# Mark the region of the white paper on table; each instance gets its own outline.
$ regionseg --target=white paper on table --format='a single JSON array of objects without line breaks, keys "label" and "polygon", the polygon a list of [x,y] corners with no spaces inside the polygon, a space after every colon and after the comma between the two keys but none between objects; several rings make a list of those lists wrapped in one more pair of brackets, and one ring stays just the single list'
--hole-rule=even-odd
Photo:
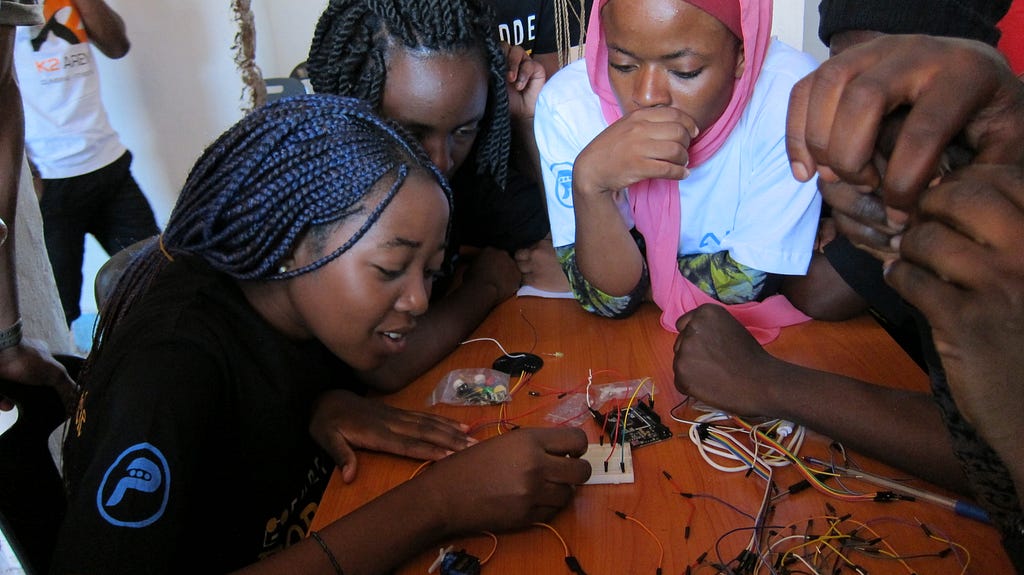
[{"label": "white paper on table", "polygon": [[519,297],[540,297],[558,299],[571,299],[574,297],[572,291],[560,292],[554,292],[542,290],[528,285],[524,285],[519,288],[516,295]]}]

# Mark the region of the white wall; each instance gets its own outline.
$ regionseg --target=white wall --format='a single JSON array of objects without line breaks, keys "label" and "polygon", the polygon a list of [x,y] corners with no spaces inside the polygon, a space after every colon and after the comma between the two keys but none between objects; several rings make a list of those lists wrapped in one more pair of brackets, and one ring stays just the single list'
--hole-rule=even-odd
[{"label": "white wall", "polygon": [[[190,167],[206,145],[241,117],[242,85],[234,66],[232,46],[236,29],[228,1],[180,0],[173,2],[141,2],[130,0],[106,0],[124,18],[133,46],[127,57],[110,61],[97,52],[105,102],[112,122],[135,157],[132,171],[153,205],[159,224],[163,227]],[[316,21],[328,0],[251,0],[257,27],[257,61],[265,77],[287,76],[295,65],[305,60]],[[773,33],[792,46],[803,48],[822,59],[826,53],[817,38],[817,0],[775,0]],[[88,243],[81,304],[84,314],[96,310],[92,287],[95,271],[107,258],[95,240]]]},{"label": "white wall", "polygon": [[[152,204],[159,224],[163,227],[192,164],[207,144],[241,117],[243,87],[233,61],[233,45],[236,29],[228,1],[180,0],[173,2],[140,2],[129,0],[106,0],[124,19],[133,46],[126,58],[111,61],[95,50],[101,77],[104,100],[112,123],[134,156],[133,173]],[[257,24],[257,61],[266,77],[287,75],[295,65],[305,59],[316,21],[327,0],[252,0]],[[108,257],[96,241],[90,237],[87,246],[81,305],[84,314],[97,310],[92,287],[96,271]]]},{"label": "white wall", "polygon": [[819,62],[827,58],[828,53],[826,48],[817,37],[817,28],[819,20],[817,8],[819,0],[775,0],[774,5],[772,34],[788,44],[805,51],[816,57]]}]

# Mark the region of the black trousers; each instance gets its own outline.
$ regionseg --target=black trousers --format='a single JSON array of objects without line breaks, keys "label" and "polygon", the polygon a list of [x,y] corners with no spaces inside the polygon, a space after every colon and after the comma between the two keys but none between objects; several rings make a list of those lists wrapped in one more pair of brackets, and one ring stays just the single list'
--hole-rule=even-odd
[{"label": "black trousers", "polygon": [[40,204],[46,246],[68,325],[80,316],[80,302],[83,276],[82,271],[86,234],[93,235],[109,256],[136,242],[159,233],[153,209],[130,172],[132,156],[127,152],[116,161],[96,171],[70,178],[42,180],[43,189]]}]

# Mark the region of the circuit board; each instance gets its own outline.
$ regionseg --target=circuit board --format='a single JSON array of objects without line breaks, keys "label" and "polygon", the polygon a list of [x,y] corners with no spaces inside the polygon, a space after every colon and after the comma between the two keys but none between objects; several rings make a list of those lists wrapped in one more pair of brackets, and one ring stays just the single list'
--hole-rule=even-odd
[{"label": "circuit board", "polygon": [[[624,439],[633,449],[646,445],[662,441],[672,437],[672,431],[662,423],[660,418],[647,403],[639,402],[628,408],[616,408],[603,415],[595,415],[603,430],[614,443],[621,443]],[[619,422],[625,413],[625,420],[624,425]]]},{"label": "circuit board", "polygon": [[628,443],[621,445],[605,443],[603,444],[589,444],[588,449],[582,458],[591,464],[592,474],[585,484],[615,484],[634,483],[634,474],[631,447]]}]

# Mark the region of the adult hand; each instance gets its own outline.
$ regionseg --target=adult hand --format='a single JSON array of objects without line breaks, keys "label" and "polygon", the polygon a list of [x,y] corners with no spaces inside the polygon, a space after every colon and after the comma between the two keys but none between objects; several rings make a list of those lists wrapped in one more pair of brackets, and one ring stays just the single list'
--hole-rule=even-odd
[{"label": "adult hand", "polygon": [[356,448],[368,449],[420,459],[437,460],[476,443],[476,439],[466,435],[467,427],[452,420],[436,415],[393,408],[380,401],[360,396],[344,390],[333,390],[323,393],[316,403],[309,428],[311,435],[332,457],[341,470],[343,479],[347,484],[355,479],[357,468]]},{"label": "adult hand", "polygon": [[505,251],[491,247],[485,247],[475,254],[464,272],[463,285],[475,289],[486,289],[493,290],[495,295],[495,305],[513,296],[521,284],[522,276],[513,258]]},{"label": "adult hand", "polygon": [[[853,184],[842,181],[828,182],[820,178],[817,181],[823,200],[831,206],[831,220],[836,230],[846,236],[856,246],[870,253],[880,260],[889,260],[895,256],[895,250],[891,244],[891,238],[900,232],[899,228],[892,226],[888,223],[886,210],[880,196],[874,193],[875,189],[869,186]],[[828,242],[823,242],[821,246],[822,250]]]},{"label": "adult hand", "polygon": [[590,196],[619,191],[637,182],[651,178],[681,180],[688,176],[689,145],[698,132],[695,121],[680,110],[670,107],[639,108],[625,115],[594,138],[577,157],[573,171],[573,191]]},{"label": "adult hand", "polygon": [[674,346],[675,356],[674,362],[675,386],[682,393],[737,415],[750,417],[764,415],[772,415],[773,393],[764,382],[769,380],[766,375],[782,364],[765,351],[749,332],[720,305],[704,304],[680,317],[675,324],[679,332]]},{"label": "adult hand", "polygon": [[1024,411],[1024,356],[1021,351],[1024,334],[1024,229],[1024,169],[1018,166],[970,166],[948,176],[942,183],[923,192],[919,204],[917,218],[900,239],[900,258],[887,269],[887,282],[927,317],[957,408],[991,446],[1009,463],[1006,454],[1017,448],[1024,425],[1020,416]]},{"label": "adult hand", "polygon": [[[882,191],[885,205],[891,208],[887,223],[900,229],[924,187],[935,178],[943,151],[959,133],[978,163],[1022,164],[1024,154],[1024,91],[1000,54],[989,45],[969,40],[916,35],[888,35],[854,46],[823,63],[817,70],[798,82],[791,93],[787,126],[787,148],[795,177],[806,182],[816,171],[828,181],[842,180]],[[904,122],[898,129],[884,174],[876,163],[879,137],[885,118],[902,106],[909,108]]]},{"label": "adult hand", "polygon": [[565,292],[570,290],[568,280],[559,262],[549,233],[549,235],[532,246],[518,250],[513,254],[517,266],[522,275],[522,283],[538,289],[553,292]]},{"label": "adult hand", "polygon": [[543,66],[531,58],[521,46],[513,46],[503,43],[503,47],[506,51],[506,58],[508,65],[506,76],[511,117],[514,121],[528,123],[532,126],[537,98],[546,80],[546,72]]},{"label": "adult hand", "polygon": [[[78,388],[62,364],[51,355],[45,342],[25,337],[20,344],[0,351],[0,379],[19,384],[38,386],[48,386],[55,389],[65,407],[66,413],[71,414],[77,402]],[[0,411],[7,411],[14,408],[15,399],[0,396]]]},{"label": "adult hand", "polygon": [[526,527],[535,522],[546,521],[570,502],[575,491],[574,486],[585,482],[591,474],[590,464],[579,458],[587,450],[587,436],[579,428],[521,428],[484,441],[468,449],[461,451],[430,466],[413,480],[430,483],[425,492],[434,494],[433,498],[444,503],[449,524],[454,533],[507,530]]}]

